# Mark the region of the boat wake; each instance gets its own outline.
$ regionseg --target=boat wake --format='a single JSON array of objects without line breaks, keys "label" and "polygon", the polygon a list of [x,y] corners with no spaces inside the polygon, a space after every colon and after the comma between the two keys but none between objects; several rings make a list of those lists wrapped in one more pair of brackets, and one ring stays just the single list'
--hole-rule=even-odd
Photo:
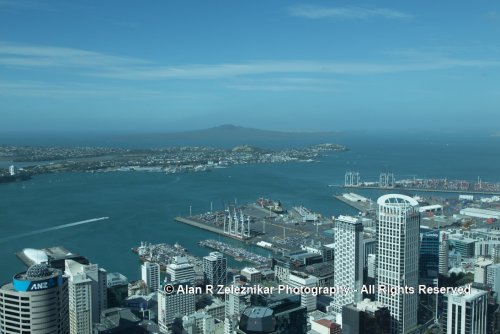
[{"label": "boat wake", "polygon": [[37,230],[23,233],[15,235],[2,238],[0,238],[0,243],[22,238],[26,237],[40,234],[57,230],[71,227],[90,223],[98,221],[105,220],[109,219],[109,217],[99,217],[101,218],[96,218],[80,221],[56,226]]}]

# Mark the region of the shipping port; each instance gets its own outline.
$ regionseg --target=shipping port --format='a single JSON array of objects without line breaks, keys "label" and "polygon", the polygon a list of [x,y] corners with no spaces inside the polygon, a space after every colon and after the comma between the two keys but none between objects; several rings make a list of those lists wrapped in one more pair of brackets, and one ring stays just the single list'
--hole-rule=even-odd
[{"label": "shipping port", "polygon": [[206,230],[228,238],[234,239],[249,245],[265,246],[264,248],[277,252],[292,251],[300,249],[300,245],[312,239],[331,243],[331,235],[325,234],[326,230],[331,230],[333,221],[331,217],[325,217],[303,206],[296,206],[287,210],[280,201],[259,198],[253,203],[239,206],[235,204],[227,207],[222,211],[211,211],[206,213],[184,217],[176,217],[175,221]]},{"label": "shipping port", "polygon": [[[431,192],[458,193],[481,194],[500,194],[500,183],[490,182],[485,182],[479,176],[476,181],[460,180],[454,180],[446,178],[429,179],[429,178],[415,178],[397,180],[395,174],[391,172],[383,172],[379,174],[379,179],[375,181],[362,181],[360,173],[356,171],[346,171],[343,188],[376,189],[385,190]],[[336,187],[334,184],[328,186]]]}]

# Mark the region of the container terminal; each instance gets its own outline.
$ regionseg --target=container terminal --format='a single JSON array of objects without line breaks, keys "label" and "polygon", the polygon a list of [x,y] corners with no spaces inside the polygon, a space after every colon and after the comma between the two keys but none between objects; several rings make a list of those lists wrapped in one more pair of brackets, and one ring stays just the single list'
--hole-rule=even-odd
[{"label": "container terminal", "polygon": [[[343,188],[373,189],[392,190],[401,191],[405,190],[409,191],[430,192],[462,193],[475,194],[500,194],[500,183],[490,182],[485,182],[479,176],[477,181],[457,180],[453,180],[446,178],[431,179],[427,178],[416,178],[397,180],[393,172],[382,172],[379,176],[379,180],[375,181],[362,181],[359,171],[346,171]],[[332,187],[337,187],[334,185],[328,185]]]}]

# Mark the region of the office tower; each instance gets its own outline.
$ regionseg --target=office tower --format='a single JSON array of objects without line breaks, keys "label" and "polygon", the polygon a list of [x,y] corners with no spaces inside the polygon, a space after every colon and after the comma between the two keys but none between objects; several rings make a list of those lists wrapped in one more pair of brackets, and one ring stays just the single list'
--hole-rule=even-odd
[{"label": "office tower", "polygon": [[487,334],[487,292],[473,288],[471,288],[470,292],[462,293],[452,293],[444,295],[444,307],[442,317],[442,333],[447,334],[469,333],[480,334]]},{"label": "office tower", "polygon": [[447,237],[448,236],[444,233],[440,233],[441,241],[439,247],[439,274],[444,276],[448,276],[449,260],[448,262],[449,251],[449,247]]},{"label": "office tower", "polygon": [[342,310],[342,334],[348,334],[369,333],[372,334],[385,334],[390,332],[391,317],[389,309],[383,304],[366,299],[361,302],[344,306]]},{"label": "office tower", "polygon": [[195,277],[194,266],[188,262],[187,257],[175,256],[173,259],[172,263],[168,264],[166,271],[170,277],[170,281],[180,281],[187,280],[193,282]]},{"label": "office tower", "polygon": [[220,285],[225,285],[226,281],[227,259],[223,257],[223,254],[219,252],[212,252],[208,256],[203,257],[203,269],[205,280],[207,284],[215,286]]},{"label": "office tower", "polygon": [[363,249],[364,247],[363,256],[363,264],[364,268],[367,268],[368,262],[367,264],[369,254],[376,254],[377,242],[376,238],[370,237],[364,237],[363,240]]},{"label": "office tower", "polygon": [[160,268],[159,264],[155,263],[145,262],[144,263],[141,267],[141,277],[142,279],[146,284],[148,288],[149,292],[153,292],[157,291],[160,285]]},{"label": "office tower", "polygon": [[88,265],[84,265],[73,260],[66,260],[65,265],[65,274],[68,278],[69,308],[70,330],[70,334],[87,333],[92,330],[93,323],[99,323],[101,312],[107,308],[107,286],[106,271],[94,264]]},{"label": "office tower", "polygon": [[362,301],[363,270],[364,262],[363,258],[364,248],[362,230],[363,232],[363,224],[357,219],[339,219],[335,221],[335,231],[334,280],[334,286],[350,290],[345,293],[338,293],[334,295],[334,311],[338,313],[342,313],[342,306],[356,302]]},{"label": "office tower", "polygon": [[376,254],[368,254],[367,265],[367,281],[371,283],[375,283],[374,282],[370,282],[370,279],[375,280],[376,276]]},{"label": "office tower", "polygon": [[419,271],[419,279],[422,284],[433,285],[436,281],[438,277],[439,259],[439,231],[426,228],[420,228],[420,248]]},{"label": "office tower", "polygon": [[487,283],[487,268],[493,264],[493,261],[489,259],[481,258],[477,258],[475,263],[474,266],[474,283],[485,284]]},{"label": "office tower", "polygon": [[239,292],[239,288],[246,285],[245,283],[240,281],[236,281],[232,284],[236,287],[230,293],[226,294],[225,301],[225,308],[224,331],[225,334],[229,334],[233,333],[236,329],[238,325],[241,314],[246,307],[250,305],[250,295],[246,293]]},{"label": "office tower", "polygon": [[111,308],[116,307],[121,307],[128,296],[128,279],[123,275],[117,272],[113,273],[107,273],[107,307]]},{"label": "office tower", "polygon": [[[418,270],[420,217],[418,203],[415,199],[404,195],[390,194],[378,198],[377,203],[379,208],[377,230],[378,250],[377,259],[377,284],[386,288],[391,293],[386,293],[379,288],[376,296],[378,301],[388,306],[392,317],[391,333],[406,333],[417,326],[418,293]],[[414,289],[414,293],[407,293],[410,289]]]},{"label": "office tower", "polygon": [[168,294],[162,289],[158,289],[158,324],[162,333],[169,333],[176,318],[181,318],[185,315],[188,315],[195,312],[195,294],[191,293],[177,293],[178,287],[180,285],[185,286],[192,286],[192,282],[186,281],[171,282],[174,288],[173,293]]},{"label": "office tower", "polygon": [[[305,273],[293,271],[291,272],[287,283],[290,287],[294,288],[307,287],[314,287],[318,286],[318,278],[314,276],[305,274]],[[308,312],[315,310],[317,306],[316,304],[317,300],[317,296],[313,294],[309,293],[310,294],[301,294],[301,305],[306,308]]]},{"label": "office tower", "polygon": [[500,302],[500,264],[496,263],[498,264],[494,264],[487,267],[487,275],[486,284],[490,286],[492,291],[496,293],[496,298],[497,302]]},{"label": "office tower", "polygon": [[210,315],[203,312],[196,312],[189,315],[185,315],[182,319],[182,323],[185,333],[213,334],[215,334],[220,326],[216,319]]},{"label": "office tower", "polygon": [[50,268],[44,264],[38,264],[30,266],[26,272],[15,275],[12,282],[0,286],[0,333],[8,334],[15,333],[25,333],[38,334],[47,333],[64,334],[69,332],[68,305],[68,284],[61,271]]},{"label": "office tower", "polygon": [[246,278],[248,282],[257,283],[259,283],[261,280],[262,275],[260,270],[257,269],[252,267],[246,267],[241,270],[241,276],[245,277]]}]

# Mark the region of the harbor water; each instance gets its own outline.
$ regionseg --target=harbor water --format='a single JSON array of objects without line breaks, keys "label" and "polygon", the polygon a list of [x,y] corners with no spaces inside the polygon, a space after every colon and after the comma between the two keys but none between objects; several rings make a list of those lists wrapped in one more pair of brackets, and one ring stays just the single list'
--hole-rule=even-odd
[{"label": "harbor water", "polygon": [[[131,280],[141,277],[137,255],[131,252],[131,248],[139,246],[141,241],[156,243],[179,243],[195,255],[205,256],[212,250],[198,246],[198,241],[206,239],[219,239],[229,243],[238,243],[203,230],[173,221],[176,216],[188,215],[190,208],[194,214],[210,211],[211,202],[215,210],[222,210],[225,205],[236,202],[242,204],[253,202],[260,197],[280,200],[286,208],[301,205],[326,216],[358,213],[332,196],[344,190],[327,185],[343,183],[346,169],[359,171],[363,180],[376,180],[381,171],[392,170],[397,178],[421,177],[475,180],[479,176],[486,181],[500,181],[500,137],[486,137],[465,139],[459,136],[435,137],[428,138],[417,135],[408,135],[397,140],[382,136],[362,135],[353,136],[339,135],[338,143],[348,146],[351,151],[330,153],[319,162],[275,164],[241,165],[199,173],[173,174],[137,172],[83,173],[66,173],[39,175],[28,181],[16,183],[0,184],[0,239],[64,224],[100,217],[111,217],[108,219],[0,242],[0,282],[8,282],[15,273],[26,269],[14,254],[24,248],[41,248],[61,245],[74,252],[84,255],[110,272],[119,271]],[[383,192],[379,190],[358,190],[361,195],[375,198]],[[267,251],[252,247],[248,249],[265,255]],[[245,265],[232,259],[229,264],[235,267]]]}]

